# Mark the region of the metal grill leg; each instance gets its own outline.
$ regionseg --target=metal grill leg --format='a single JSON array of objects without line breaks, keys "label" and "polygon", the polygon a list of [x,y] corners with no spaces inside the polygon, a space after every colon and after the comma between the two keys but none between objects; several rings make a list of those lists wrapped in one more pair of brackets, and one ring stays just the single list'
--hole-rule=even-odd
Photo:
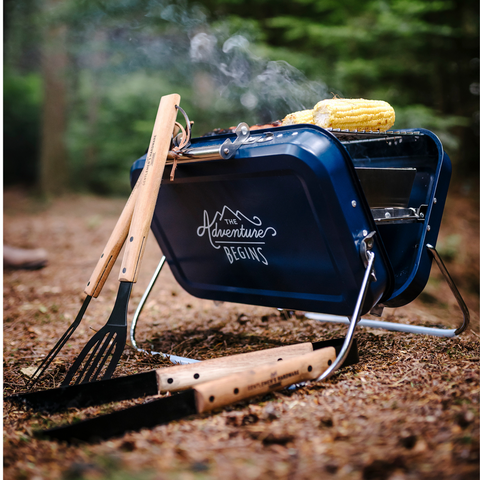
[{"label": "metal grill leg", "polygon": [[139,352],[155,355],[160,355],[165,358],[170,360],[172,363],[181,364],[196,363],[198,360],[166,354],[164,353],[144,350],[138,347],[135,337],[136,328],[139,317],[155,283],[166,261],[166,257],[163,256],[158,265],[138,305],[133,318],[130,330],[130,341],[133,348]]},{"label": "metal grill leg", "polygon": [[468,309],[463,299],[454,282],[435,247],[429,244],[426,245],[429,252],[435,261],[455,298],[460,309],[461,309],[463,316],[463,321],[460,327],[455,330],[455,335],[458,335],[467,329],[469,325],[470,321],[470,314]]},{"label": "metal grill leg", "polygon": [[325,379],[332,375],[338,368],[340,368],[348,354],[353,341],[355,329],[361,317],[360,316],[366,296],[370,282],[373,278],[373,267],[375,259],[375,254],[371,251],[366,251],[367,263],[365,272],[353,314],[350,320],[350,324],[341,350],[336,359],[324,373],[317,378],[317,382]]},{"label": "metal grill leg", "polygon": [[[426,248],[435,261],[454,296],[461,311],[463,316],[463,320],[460,326],[455,329],[446,329],[416,325],[398,324],[400,323],[363,319],[358,322],[359,326],[374,328],[380,328],[391,331],[398,331],[408,333],[423,334],[441,337],[454,337],[460,334],[468,328],[470,321],[470,315],[469,310],[441,258],[437,250],[431,245],[427,243]],[[350,320],[346,317],[322,314],[314,313],[306,313],[306,317],[312,319],[325,322],[349,324]]]}]

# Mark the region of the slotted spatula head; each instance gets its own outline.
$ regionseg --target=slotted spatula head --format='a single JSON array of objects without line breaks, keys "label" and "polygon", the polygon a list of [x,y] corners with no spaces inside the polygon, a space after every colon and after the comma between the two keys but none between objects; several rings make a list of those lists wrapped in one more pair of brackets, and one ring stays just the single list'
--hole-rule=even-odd
[{"label": "slotted spatula head", "polygon": [[120,282],[120,286],[117,295],[115,305],[107,322],[88,342],[70,369],[61,385],[77,384],[89,382],[97,380],[102,373],[101,379],[107,379],[111,377],[120,359],[126,343],[127,333],[127,316],[128,304],[133,283],[129,282]]}]

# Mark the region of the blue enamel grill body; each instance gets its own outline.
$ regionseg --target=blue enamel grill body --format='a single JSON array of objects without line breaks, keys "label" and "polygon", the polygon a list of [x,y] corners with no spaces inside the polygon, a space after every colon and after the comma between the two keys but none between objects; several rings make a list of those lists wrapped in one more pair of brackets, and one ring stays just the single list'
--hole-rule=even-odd
[{"label": "blue enamel grill body", "polygon": [[[425,130],[373,134],[330,132],[315,126],[298,125],[252,132],[249,141],[240,147],[233,158],[226,160],[222,158],[191,162],[179,162],[174,181],[170,180],[171,165],[166,167],[152,223],[152,230],[178,283],[189,293],[200,298],[350,316],[355,306],[366,267],[360,251],[364,237],[374,232],[375,280],[370,283],[362,315],[378,304],[397,307],[410,302],[422,291],[429,277],[431,262],[425,244],[435,245],[438,233],[451,171],[450,162],[436,136]],[[412,212],[411,218],[390,218],[398,205],[388,199],[380,206],[382,182],[369,193],[368,181],[370,173],[389,172],[392,168],[410,173],[412,180],[402,210]],[[221,146],[227,138],[235,139],[235,133],[192,139],[192,148]],[[146,159],[142,157],[134,163],[131,173],[132,185],[136,182]]]}]

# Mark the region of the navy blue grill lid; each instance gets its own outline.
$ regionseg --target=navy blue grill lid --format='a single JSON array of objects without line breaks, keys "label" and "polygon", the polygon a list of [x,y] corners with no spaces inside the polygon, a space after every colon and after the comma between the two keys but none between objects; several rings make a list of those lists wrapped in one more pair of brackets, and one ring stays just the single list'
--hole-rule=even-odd
[{"label": "navy blue grill lid", "polygon": [[[361,239],[376,228],[369,207],[356,176],[353,163],[342,144],[334,137],[317,126],[275,128],[273,137],[263,143],[242,146],[233,159],[178,165],[173,183],[169,180],[170,166],[166,169],[151,227],[176,279],[186,291],[201,298],[343,315],[352,315],[365,270],[359,251]],[[377,234],[374,248],[376,281],[371,283],[364,308],[364,314],[383,297],[392,293],[394,277],[381,237]],[[215,142],[221,144],[226,136],[192,140],[194,146]],[[143,165],[140,159],[132,167],[132,181],[136,180]]]}]

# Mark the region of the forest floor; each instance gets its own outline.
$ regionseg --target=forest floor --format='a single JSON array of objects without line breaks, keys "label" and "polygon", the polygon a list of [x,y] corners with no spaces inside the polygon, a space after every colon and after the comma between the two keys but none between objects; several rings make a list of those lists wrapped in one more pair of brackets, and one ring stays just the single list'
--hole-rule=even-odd
[{"label": "forest floor", "polygon": [[[35,438],[34,431],[124,407],[124,403],[48,415],[37,413],[4,401],[4,479],[9,480],[77,480],[112,479],[116,480],[291,479],[479,479],[479,239],[478,202],[450,192],[437,245],[470,310],[472,328],[454,339],[386,331],[381,329],[359,328],[357,334],[361,363],[342,369],[329,380],[292,391],[279,391],[223,409],[94,444],[68,445]],[[25,391],[29,376],[75,317],[84,298],[83,289],[122,208],[124,200],[77,195],[66,196],[46,204],[18,189],[4,191],[4,241],[18,247],[44,247],[49,253],[49,266],[39,271],[4,270],[3,375],[4,396]],[[136,333],[140,347],[201,359],[341,336],[347,327],[307,319],[300,313],[286,320],[275,309],[236,304],[216,305],[210,301],[194,298],[180,288],[168,268],[164,268],[144,309]],[[418,299],[402,308],[384,310],[383,320],[417,324],[454,326],[460,323],[461,313],[435,265],[429,283]],[[69,366],[93,333],[105,323],[115,299],[119,266],[115,266],[100,297],[92,301],[80,326],[35,389],[39,390],[59,386]],[[136,352],[128,342],[115,376],[141,372],[170,364],[158,357]],[[129,307],[129,321],[162,254],[150,235],[138,285],[134,287]]]}]

